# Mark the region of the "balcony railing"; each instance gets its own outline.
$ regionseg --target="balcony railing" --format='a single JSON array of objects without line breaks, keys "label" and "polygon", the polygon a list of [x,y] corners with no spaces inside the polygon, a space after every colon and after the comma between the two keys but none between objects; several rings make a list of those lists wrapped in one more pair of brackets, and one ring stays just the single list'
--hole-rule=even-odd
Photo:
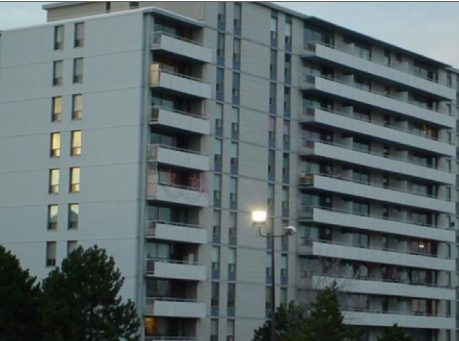
[{"label": "balcony railing", "polygon": [[172,38],[199,46],[203,46],[204,45],[200,42],[187,38],[172,34],[168,32],[161,31],[157,31],[152,33],[152,45],[159,45],[161,42],[163,36],[167,36]]},{"label": "balcony railing", "polygon": [[188,149],[179,148],[172,146],[161,144],[149,144],[147,148],[147,159],[156,159],[157,157],[157,152],[158,148],[166,149],[181,152],[198,155],[203,156],[209,156],[200,152]]},{"label": "balcony railing", "polygon": [[159,106],[154,106],[152,107],[151,108],[151,114],[150,121],[153,122],[158,121],[159,117],[160,110],[162,110],[170,112],[195,118],[204,120],[208,120],[207,119],[204,115],[200,115],[194,114],[184,111],[182,111],[170,108]]},{"label": "balcony railing", "polygon": [[315,142],[323,143],[337,147],[349,149],[355,151],[364,153],[376,156],[403,162],[407,162],[415,165],[428,168],[437,170],[448,173],[452,172],[451,170],[447,170],[441,169],[439,167],[421,163],[415,160],[408,158],[392,156],[393,155],[386,155],[382,153],[377,153],[373,151],[367,151],[355,148],[352,146],[341,144],[323,140],[317,139],[308,138],[304,137],[301,142],[301,146],[308,148],[313,148]]},{"label": "balcony railing", "polygon": [[312,217],[314,208],[325,210],[338,213],[355,215],[358,216],[363,216],[371,218],[397,222],[402,223],[418,225],[432,228],[436,228],[448,230],[454,230],[454,227],[450,227],[446,228],[436,225],[423,223],[407,219],[399,219],[391,217],[386,217],[382,215],[377,215],[368,213],[352,212],[352,210],[348,210],[326,207],[318,205],[300,205],[299,212],[302,218]]},{"label": "balcony railing", "polygon": [[413,316],[436,317],[444,317],[449,318],[452,316],[449,314],[442,314],[440,313],[434,314],[423,311],[402,311],[394,310],[374,309],[354,307],[351,307],[344,305],[341,308],[343,312],[361,312],[373,314],[389,314],[406,315]]},{"label": "balcony railing", "polygon": [[300,275],[304,278],[310,276],[317,276],[330,278],[330,282],[336,279],[343,279],[344,281],[355,280],[363,281],[368,282],[379,282],[401,284],[405,284],[415,286],[426,286],[432,288],[451,289],[456,287],[452,285],[441,285],[430,283],[417,282],[403,279],[386,279],[381,277],[375,278],[377,277],[371,277],[359,275],[357,276],[347,276],[341,275],[325,274],[318,271],[315,272],[305,271]]},{"label": "balcony railing", "polygon": [[151,70],[150,73],[150,84],[153,85],[160,85],[161,75],[162,73],[171,75],[185,79],[195,81],[200,83],[204,83],[203,79],[201,78],[194,77],[176,72],[171,70],[169,70],[163,67],[159,67],[158,69]]},{"label": "balcony railing", "polygon": [[147,220],[146,232],[146,236],[149,237],[154,237],[156,234],[156,225],[159,224],[171,225],[173,226],[191,228],[201,229],[204,227],[200,225],[190,224],[177,223],[173,222],[158,220],[149,220],[148,222]]},{"label": "balcony railing", "polygon": [[198,339],[194,337],[188,337],[176,336],[178,337],[170,336],[145,336],[145,341],[204,341],[204,339]]},{"label": "balcony railing", "polygon": [[399,131],[431,140],[437,141],[448,144],[453,145],[455,144],[450,141],[447,141],[443,139],[439,140],[437,137],[431,136],[424,134],[419,134],[409,129],[405,129],[389,125],[382,123],[364,119],[353,115],[355,113],[347,113],[326,108],[310,106],[305,106],[307,107],[303,107],[303,116],[314,117],[315,115],[314,109],[321,110],[338,115],[348,117],[354,119],[383,127],[394,130]]},{"label": "balcony railing", "polygon": [[406,249],[404,250],[396,249],[392,249],[388,247],[381,247],[370,245],[364,245],[347,242],[327,240],[307,238],[308,237],[301,237],[301,245],[307,246],[311,246],[315,242],[324,243],[334,245],[351,246],[349,247],[362,248],[372,250],[376,250],[381,251],[399,253],[404,254],[408,254],[433,258],[442,259],[451,259],[451,257],[445,257],[432,254],[423,253],[410,250]]},{"label": "balcony railing", "polygon": [[349,182],[356,183],[376,188],[386,189],[388,190],[395,191],[403,193],[436,199],[448,201],[453,201],[449,198],[443,198],[438,195],[433,195],[421,193],[405,189],[401,189],[396,187],[390,186],[386,186],[383,184],[361,181],[356,180],[347,178],[341,175],[331,174],[327,174],[316,172],[312,173],[308,173],[300,177],[299,185],[313,185],[313,180],[315,175],[331,178]]},{"label": "balcony railing", "polygon": [[368,58],[364,58],[343,48],[339,48],[333,45],[324,43],[320,41],[309,41],[304,43],[304,49],[315,53],[315,44],[323,45],[324,46],[353,56],[358,58],[367,60],[390,69],[394,69],[405,74],[411,75],[438,84],[438,80],[426,77],[424,77],[421,75],[406,71],[404,65],[400,63],[394,63],[389,65],[372,59],[371,56]]},{"label": "balcony railing", "polygon": [[146,258],[145,261],[145,273],[148,274],[154,274],[155,272],[155,264],[158,263],[176,264],[181,265],[202,266],[203,264],[196,262],[192,262],[185,260],[173,260],[173,259],[154,257],[156,258]]},{"label": "balcony railing", "polygon": [[394,95],[388,94],[384,92],[372,90],[373,89],[367,89],[361,85],[355,82],[349,82],[332,77],[320,75],[312,75],[303,73],[303,82],[311,84],[315,84],[315,78],[321,78],[355,88],[364,91],[392,99],[430,111],[434,113],[445,114],[447,113],[440,112],[432,108],[426,106],[420,105],[412,101],[407,101],[400,98]]},{"label": "balcony railing", "polygon": [[195,299],[184,299],[169,297],[146,297],[145,300],[146,305],[152,305],[156,302],[154,301],[172,302],[183,303],[204,303]]}]

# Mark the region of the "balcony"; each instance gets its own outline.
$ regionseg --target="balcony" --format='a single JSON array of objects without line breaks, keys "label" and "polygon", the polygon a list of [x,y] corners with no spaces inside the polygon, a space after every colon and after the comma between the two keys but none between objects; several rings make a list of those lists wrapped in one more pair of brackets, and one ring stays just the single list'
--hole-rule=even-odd
[{"label": "balcony", "polygon": [[408,251],[398,250],[390,250],[378,249],[374,247],[368,248],[350,245],[343,243],[316,241],[310,240],[310,252],[307,253],[315,256],[342,259],[346,259],[363,262],[372,262],[384,264],[395,264],[401,266],[428,269],[435,269],[441,271],[455,271],[455,262],[454,260],[417,254],[408,253]]},{"label": "balcony", "polygon": [[197,281],[202,281],[206,279],[206,268],[205,266],[194,263],[194,255],[190,255],[189,262],[182,261],[178,261],[167,259],[163,259],[147,258],[146,260],[145,275],[149,277],[173,279]]},{"label": "balcony", "polygon": [[191,114],[191,113],[176,110],[169,108],[164,108],[155,106],[151,108],[150,125],[159,126],[164,127],[171,130],[177,130],[182,131],[188,133],[193,133],[203,135],[208,135],[210,132],[210,122],[206,119],[201,116]]},{"label": "balcony", "polygon": [[421,179],[425,179],[451,185],[455,185],[455,175],[449,172],[435,168],[422,164],[414,163],[406,157],[396,157],[373,152],[364,152],[360,150],[354,150],[351,145],[332,143],[325,141],[306,139],[302,139],[299,150],[300,155],[315,156],[319,158],[338,160],[346,164],[353,164],[373,168],[390,173],[411,176]]},{"label": "balcony", "polygon": [[[341,210],[334,208],[328,208],[315,206],[301,206],[299,212],[299,221],[303,220],[318,223],[330,225],[334,225],[364,230],[372,232],[406,236],[409,237],[415,237],[421,239],[434,240],[442,242],[449,242],[454,239],[455,233],[454,229],[437,228],[437,226],[422,224],[405,219],[396,216],[386,217],[375,215],[365,215],[353,213],[349,210]],[[401,216],[403,214],[396,214]]]},{"label": "balcony", "polygon": [[165,317],[199,318],[204,318],[206,315],[206,307],[205,303],[194,300],[185,300],[170,298],[147,297],[145,301],[144,314],[147,315]]},{"label": "balcony", "polygon": [[157,183],[157,177],[153,174],[147,174],[147,190],[146,192],[147,200],[154,200],[164,202],[186,205],[200,207],[207,207],[209,204],[209,197],[207,192],[204,192],[200,185],[194,186],[181,186],[168,183]]},{"label": "balcony", "polygon": [[166,69],[160,68],[160,65],[156,63],[150,66],[150,86],[165,93],[181,96],[196,98],[211,99],[211,85],[198,78],[174,72]]},{"label": "balcony", "polygon": [[373,91],[368,91],[351,82],[347,82],[336,78],[330,78],[322,76],[315,76],[303,74],[301,80],[301,89],[305,91],[327,95],[347,102],[351,101],[364,104],[379,110],[405,115],[415,119],[420,119],[431,123],[436,126],[440,126],[455,129],[456,127],[456,122],[454,117],[434,111],[407,101],[403,99],[403,96],[388,95]]},{"label": "balcony", "polygon": [[383,140],[388,141],[418,149],[422,149],[431,152],[452,157],[456,156],[456,149],[454,145],[431,138],[413,133],[406,129],[401,129],[391,126],[386,126],[382,123],[366,121],[353,117],[353,113],[340,112],[324,108],[304,107],[300,122],[322,126],[331,127],[340,130],[364,135]]},{"label": "balcony", "polygon": [[409,65],[406,63],[393,63],[390,65],[379,63],[374,60],[368,60],[360,57],[355,53],[353,44],[349,44],[341,47],[340,48],[324,44],[320,42],[306,42],[304,46],[304,51],[303,58],[314,60],[325,60],[332,65],[337,66],[352,72],[364,72],[372,75],[386,82],[392,83],[396,86],[407,88],[431,94],[442,100],[454,100],[456,95],[454,89],[439,84],[435,82],[415,75],[409,71]]},{"label": "balcony", "polygon": [[389,327],[396,323],[397,323],[399,327],[428,329],[455,329],[455,319],[450,317],[432,316],[425,315],[423,316],[415,313],[400,311],[367,310],[354,311],[350,311],[343,308],[344,323],[352,325],[378,326],[385,327]]},{"label": "balcony", "polygon": [[204,47],[199,42],[181,37],[165,32],[158,31],[153,33],[151,39],[151,49],[164,51],[167,55],[173,55],[178,58],[185,61],[208,63],[212,62],[212,53],[211,49]]},{"label": "balcony", "polygon": [[339,193],[346,195],[368,199],[389,202],[396,204],[409,206],[426,209],[435,210],[441,212],[455,213],[455,203],[451,201],[416,193],[394,187],[384,187],[381,184],[361,182],[338,175],[328,175],[317,173],[310,173],[305,176],[308,179],[300,182],[300,189],[311,189],[329,192]]},{"label": "balcony", "polygon": [[160,221],[147,221],[146,238],[148,239],[152,238],[156,239],[197,244],[203,244],[207,243],[207,230],[200,226],[188,224],[182,224],[170,222]]},{"label": "balcony", "polygon": [[438,287],[430,285],[424,285],[417,283],[412,283],[408,281],[404,282],[402,281],[398,282],[381,279],[368,278],[362,279],[343,277],[313,275],[313,287],[318,288],[325,287],[335,281],[339,288],[345,288],[346,292],[353,293],[363,293],[369,295],[390,296],[397,295],[395,296],[445,300],[455,300],[455,290],[452,288]]},{"label": "balcony", "polygon": [[166,164],[178,167],[185,168],[189,168],[201,171],[207,171],[210,169],[209,162],[209,157],[198,152],[187,149],[181,149],[165,145],[149,145],[147,149],[147,161],[157,162],[162,164]]}]

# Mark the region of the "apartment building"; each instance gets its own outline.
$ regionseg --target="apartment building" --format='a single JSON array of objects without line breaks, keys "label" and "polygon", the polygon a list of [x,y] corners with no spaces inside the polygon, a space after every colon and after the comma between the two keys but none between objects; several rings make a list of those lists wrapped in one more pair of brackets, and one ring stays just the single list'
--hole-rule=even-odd
[{"label": "apartment building", "polygon": [[271,313],[271,248],[251,225],[250,214],[255,208],[268,210],[267,228],[281,234],[283,226],[294,225],[299,230],[297,236],[275,240],[277,305],[293,300],[309,306],[311,290],[336,280],[343,293],[341,303],[346,323],[368,327],[367,341],[375,341],[385,327],[397,323],[421,341],[451,341],[456,339],[456,178],[457,70],[443,63],[337,25],[269,3],[229,2],[71,2],[45,5],[49,22],[39,26],[3,31],[0,37],[0,208],[0,242],[20,257],[22,264],[41,279],[76,247],[97,244],[113,255],[126,280],[121,294],[134,300],[144,323],[143,340],[177,340],[246,341]]}]

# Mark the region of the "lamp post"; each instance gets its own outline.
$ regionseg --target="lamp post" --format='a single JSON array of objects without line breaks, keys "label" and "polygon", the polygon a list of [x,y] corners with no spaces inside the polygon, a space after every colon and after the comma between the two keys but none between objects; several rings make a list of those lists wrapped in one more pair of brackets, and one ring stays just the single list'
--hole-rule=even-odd
[{"label": "lamp post", "polygon": [[295,234],[296,230],[295,226],[289,226],[284,229],[284,233],[277,235],[274,234],[274,225],[272,231],[263,234],[261,230],[262,227],[266,226],[267,218],[267,212],[262,210],[257,211],[252,211],[252,225],[258,228],[258,232],[260,236],[265,238],[270,241],[271,249],[271,267],[272,271],[271,278],[271,341],[276,341],[276,321],[275,310],[276,306],[275,295],[275,238],[281,238]]}]

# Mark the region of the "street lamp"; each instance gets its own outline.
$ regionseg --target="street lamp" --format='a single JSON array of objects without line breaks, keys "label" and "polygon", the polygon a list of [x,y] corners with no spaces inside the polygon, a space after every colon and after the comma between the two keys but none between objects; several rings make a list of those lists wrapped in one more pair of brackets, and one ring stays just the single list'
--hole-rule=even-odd
[{"label": "street lamp", "polygon": [[276,326],[275,307],[276,307],[275,296],[275,238],[282,238],[286,236],[290,236],[296,233],[296,228],[293,226],[288,226],[284,228],[284,232],[279,235],[274,235],[274,225],[271,231],[263,234],[261,230],[262,227],[266,226],[267,218],[267,212],[263,210],[252,211],[252,225],[258,227],[258,232],[260,236],[265,238],[270,241],[271,247],[271,267],[272,271],[271,280],[271,341],[276,341]]}]

